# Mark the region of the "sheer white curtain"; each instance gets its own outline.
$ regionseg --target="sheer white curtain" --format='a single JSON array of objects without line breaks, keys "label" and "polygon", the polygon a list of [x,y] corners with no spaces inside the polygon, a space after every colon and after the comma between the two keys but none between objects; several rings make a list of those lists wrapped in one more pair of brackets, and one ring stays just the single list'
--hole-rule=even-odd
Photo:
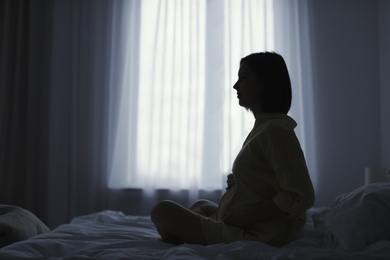
[{"label": "sheer white curtain", "polygon": [[[127,74],[132,76],[123,81],[123,92],[121,98],[121,108],[110,178],[110,188],[141,188],[147,191],[159,189],[180,190],[211,190],[224,188],[226,174],[230,172],[231,165],[254,121],[253,116],[238,105],[236,94],[232,87],[236,80],[240,58],[250,53],[269,50],[274,50],[273,23],[273,2],[269,0],[235,1],[214,0],[210,1],[188,1],[184,0],[168,1],[143,0],[141,4],[139,31],[139,60],[134,61],[129,51],[127,58],[136,70],[128,69]],[[129,44],[134,44],[137,38],[129,37]],[[129,20],[130,28],[134,26]]]},{"label": "sheer white curtain", "polygon": [[[298,123],[296,131],[305,153],[314,184],[316,185],[316,159],[314,135],[314,120],[312,98],[309,16],[307,0],[197,1],[158,1],[146,0],[141,2],[141,10],[137,25],[132,20],[128,22],[130,28],[139,28],[139,59],[134,59],[135,54],[129,51],[125,58],[131,64],[126,71],[127,78],[123,81],[123,93],[120,101],[122,108],[120,114],[110,178],[110,188],[141,188],[145,190],[165,189],[176,190],[222,189],[225,182],[225,175],[230,172],[231,165],[245,137],[253,126],[253,115],[238,106],[235,91],[231,88],[236,80],[240,58],[252,52],[267,51],[275,51],[283,55],[289,68],[293,89],[293,101],[290,114]],[[133,46],[137,38],[132,36],[127,43]]]}]

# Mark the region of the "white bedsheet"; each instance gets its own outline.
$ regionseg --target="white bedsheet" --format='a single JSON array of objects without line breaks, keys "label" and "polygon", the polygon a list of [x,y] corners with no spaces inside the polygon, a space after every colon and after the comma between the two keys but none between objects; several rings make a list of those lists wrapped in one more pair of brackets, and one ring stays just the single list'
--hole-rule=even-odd
[{"label": "white bedsheet", "polygon": [[[338,248],[323,248],[322,237],[318,232],[307,230],[303,236],[283,248],[276,248],[259,242],[247,241],[241,241],[229,244],[219,244],[208,246],[186,244],[178,246],[173,246],[161,241],[149,217],[133,216],[127,216],[120,212],[107,210],[89,215],[75,218],[71,223],[60,226],[51,232],[39,235],[33,238],[13,244],[0,250],[0,259],[16,259],[33,258],[56,259],[117,259],[121,258],[130,259],[276,259],[371,259],[390,259],[390,241],[379,241],[358,252],[348,252]],[[307,229],[312,229],[309,222]]]},{"label": "white bedsheet", "polygon": [[[207,246],[188,244],[173,246],[161,241],[149,217],[139,216],[129,216],[119,212],[109,210],[75,218],[68,224],[62,225],[50,232],[41,234],[29,239],[12,244],[0,250],[0,259],[101,259],[256,259],[270,259],[274,260],[291,259],[303,260],[308,259],[365,259],[369,260],[390,259],[390,240],[381,238],[374,242],[366,245],[360,250],[347,250],[344,246],[346,238],[348,243],[359,242],[360,247],[362,243],[358,234],[372,230],[372,226],[367,227],[356,221],[352,214],[357,206],[360,210],[367,203],[371,211],[375,200],[383,206],[383,201],[377,199],[378,196],[366,196],[368,191],[371,195],[370,187],[343,196],[341,201],[338,197],[335,208],[313,208],[308,211],[308,221],[304,231],[299,238],[282,248],[276,248],[259,242],[249,241],[240,241],[229,244],[218,244]],[[344,232],[341,237],[335,230],[336,226],[331,223],[346,222],[345,215],[353,222],[359,223],[347,236]],[[348,201],[348,206],[345,210],[346,214],[339,214],[340,207]],[[390,183],[378,188],[385,188],[387,194],[390,189]],[[366,211],[365,219],[370,216],[370,211]],[[368,203],[366,198],[375,198],[376,198]],[[330,236],[333,243],[328,242]],[[329,210],[333,214],[326,214]],[[353,241],[356,237],[360,241]],[[390,221],[387,215],[383,216]],[[374,216],[376,221],[379,216]],[[361,197],[365,198],[363,203]],[[352,228],[349,224],[348,229]]]}]

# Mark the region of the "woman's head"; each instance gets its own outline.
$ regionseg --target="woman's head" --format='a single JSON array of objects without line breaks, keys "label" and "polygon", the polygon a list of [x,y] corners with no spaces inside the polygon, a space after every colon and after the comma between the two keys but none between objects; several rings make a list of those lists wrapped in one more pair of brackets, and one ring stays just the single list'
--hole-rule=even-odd
[{"label": "woman's head", "polygon": [[284,60],[282,56],[273,52],[264,52],[260,53],[253,53],[241,59],[239,75],[239,79],[234,86],[238,93],[238,97],[240,100],[240,105],[252,110],[255,113],[259,112],[270,113],[282,113],[287,114],[290,108],[292,98],[290,77]]}]

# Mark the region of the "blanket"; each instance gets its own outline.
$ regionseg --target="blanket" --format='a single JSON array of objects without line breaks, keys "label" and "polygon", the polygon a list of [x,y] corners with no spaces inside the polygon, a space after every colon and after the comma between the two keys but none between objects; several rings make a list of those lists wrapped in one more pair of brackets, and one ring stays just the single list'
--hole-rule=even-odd
[{"label": "blanket", "polygon": [[169,260],[184,259],[235,259],[309,260],[318,259],[337,260],[341,259],[372,260],[390,260],[390,183],[374,183],[338,196],[329,207],[312,208],[307,211],[307,221],[305,227],[292,242],[281,248],[274,247],[257,241],[238,241],[228,244],[223,243],[206,246],[192,244],[172,245],[162,241],[149,216],[131,216],[119,211],[107,210],[73,218],[70,223],[60,225],[52,231],[35,236],[0,249],[0,259],[76,259],[165,259]]}]

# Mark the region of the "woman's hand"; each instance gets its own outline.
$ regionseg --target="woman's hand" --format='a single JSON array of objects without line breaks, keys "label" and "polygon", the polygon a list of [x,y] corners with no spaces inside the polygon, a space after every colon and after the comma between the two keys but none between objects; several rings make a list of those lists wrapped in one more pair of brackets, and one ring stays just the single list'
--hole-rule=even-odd
[{"label": "woman's hand", "polygon": [[208,217],[216,213],[219,205],[211,201],[203,199],[199,199],[201,200],[198,200],[189,207],[190,210],[200,215]]},{"label": "woman's hand", "polygon": [[226,190],[228,190],[233,186],[235,185],[235,181],[233,173],[229,174],[227,176],[227,186]]}]

